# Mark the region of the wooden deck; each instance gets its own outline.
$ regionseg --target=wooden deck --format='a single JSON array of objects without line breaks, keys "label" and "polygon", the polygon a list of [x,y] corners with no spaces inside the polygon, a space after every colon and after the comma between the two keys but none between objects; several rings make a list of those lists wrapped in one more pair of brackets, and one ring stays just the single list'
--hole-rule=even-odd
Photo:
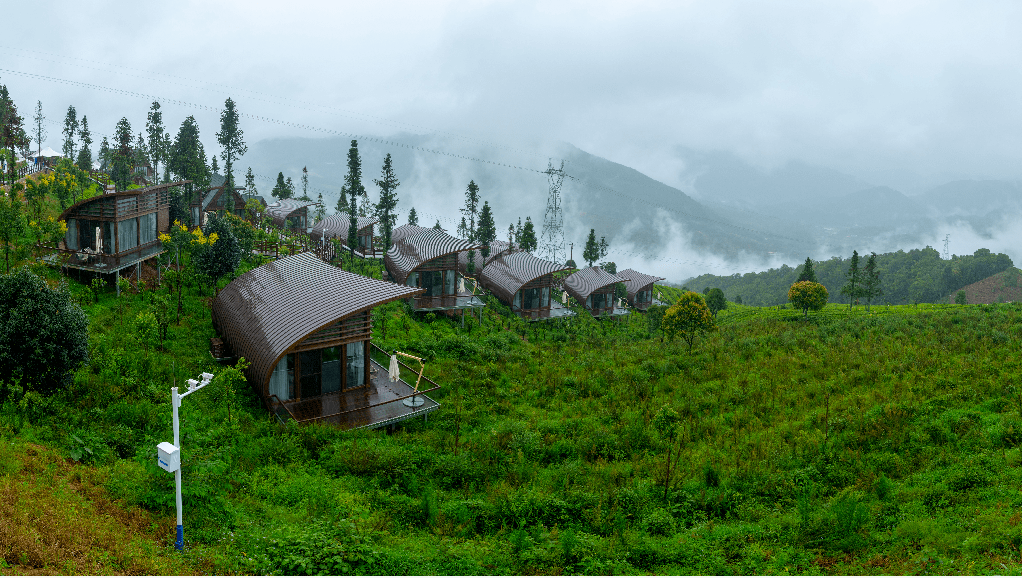
[{"label": "wooden deck", "polygon": [[[325,394],[316,398],[297,401],[271,402],[271,411],[283,422],[307,423],[317,421],[330,423],[344,429],[377,428],[413,418],[427,415],[441,405],[423,393],[413,395],[416,372],[403,364],[401,368],[402,379],[396,382],[390,382],[387,369],[374,359],[371,363],[369,386],[347,391]],[[424,377],[420,385],[420,391],[433,391],[439,387]],[[382,355],[374,346],[373,357],[378,357]]]}]

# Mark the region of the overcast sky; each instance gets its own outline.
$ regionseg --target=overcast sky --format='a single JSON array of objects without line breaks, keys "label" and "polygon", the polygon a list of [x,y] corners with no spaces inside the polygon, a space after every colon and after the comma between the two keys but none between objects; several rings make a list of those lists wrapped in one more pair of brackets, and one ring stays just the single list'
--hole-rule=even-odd
[{"label": "overcast sky", "polygon": [[[542,142],[568,141],[592,153],[632,166],[671,185],[681,185],[677,147],[727,150],[765,168],[795,159],[839,169],[876,182],[893,173],[929,176],[1016,178],[1022,171],[1022,66],[1021,3],[857,2],[595,2],[300,2],[140,2],[116,0],[105,2],[8,3],[1,42],[0,77],[27,118],[39,99],[51,122],[47,144],[59,149],[59,122],[70,104],[88,116],[94,131],[109,134],[122,114],[141,130],[150,99],[24,76],[25,72],[207,106],[206,110],[165,101],[164,116],[173,133],[187,114],[196,114],[209,152],[218,126],[217,110],[230,95],[243,112],[329,130],[362,134],[438,131],[515,147],[518,160],[543,168],[542,155],[527,154]],[[325,133],[243,118],[246,140]]]}]

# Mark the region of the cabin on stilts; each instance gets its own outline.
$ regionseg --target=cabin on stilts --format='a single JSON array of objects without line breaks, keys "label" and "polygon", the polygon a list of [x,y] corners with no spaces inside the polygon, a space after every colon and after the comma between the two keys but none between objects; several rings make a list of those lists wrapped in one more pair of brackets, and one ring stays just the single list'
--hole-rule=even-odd
[{"label": "cabin on stilts", "polygon": [[58,219],[66,222],[67,230],[64,239],[46,261],[71,269],[105,275],[112,274],[117,279],[124,273],[132,273],[140,279],[141,264],[163,252],[162,242],[158,238],[159,234],[169,230],[170,188],[187,185],[191,181],[178,181],[144,188],[103,194],[77,202],[63,212]]},{"label": "cabin on stilts", "polygon": [[[346,249],[348,245],[348,237],[350,225],[350,218],[348,214],[341,213],[328,216],[314,225],[310,234],[311,239],[315,242],[327,242],[336,238]],[[368,217],[356,217],[357,234],[357,244],[354,249],[354,254],[364,258],[382,258],[384,254],[381,248],[377,248],[374,243],[374,228],[380,219]]]},{"label": "cabin on stilts", "polygon": [[234,206],[232,213],[242,218],[245,218],[245,210],[246,200],[241,193],[246,188],[237,186],[233,191],[227,191],[226,179],[219,175],[214,175],[214,185],[196,195],[189,207],[189,212],[192,220],[191,226],[204,227],[208,219],[208,214],[228,210],[231,199]]},{"label": "cabin on stilts", "polygon": [[424,290],[360,276],[329,265],[310,253],[302,253],[267,263],[235,279],[216,295],[212,305],[213,325],[227,349],[227,357],[243,357],[250,363],[245,377],[264,401],[266,408],[284,422],[327,422],[346,428],[377,427],[428,414],[440,406],[426,394],[440,387],[420,373],[422,368],[411,368],[398,361],[400,381],[389,381],[390,354],[372,344],[372,309],[382,304],[419,295]]},{"label": "cabin on stilts", "polygon": [[615,306],[615,288],[617,283],[627,282],[628,279],[608,272],[597,266],[593,266],[577,271],[563,280],[566,292],[580,303],[595,317],[626,314],[627,310]]},{"label": "cabin on stilts", "polygon": [[527,320],[542,320],[573,316],[574,312],[551,298],[552,293],[556,292],[553,274],[570,268],[534,256],[530,253],[522,251],[503,251],[496,258],[488,260],[478,277],[482,286],[490,291],[517,314]]},{"label": "cabin on stilts", "polygon": [[625,283],[625,287],[627,295],[626,299],[629,305],[640,311],[644,311],[650,307],[653,303],[653,295],[652,291],[654,283],[665,279],[666,278],[651,276],[630,269],[617,272],[619,275],[628,279]]},{"label": "cabin on stilts", "polygon": [[458,254],[463,251],[481,249],[480,245],[453,237],[441,230],[410,225],[403,225],[392,230],[392,247],[386,254],[384,260],[387,271],[393,281],[411,287],[423,288],[424,292],[410,300],[412,309],[418,311],[451,311],[484,308],[484,302],[465,287],[464,279],[458,270]]}]

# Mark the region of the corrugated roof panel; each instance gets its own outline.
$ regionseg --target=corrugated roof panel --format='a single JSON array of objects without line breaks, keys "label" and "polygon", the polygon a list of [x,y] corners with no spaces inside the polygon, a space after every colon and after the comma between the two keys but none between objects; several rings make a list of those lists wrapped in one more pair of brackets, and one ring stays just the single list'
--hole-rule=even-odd
[{"label": "corrugated roof panel", "polygon": [[619,271],[618,274],[629,279],[625,284],[627,295],[629,301],[634,301],[637,292],[641,290],[648,285],[666,278],[648,275],[629,269]]},{"label": "corrugated roof panel", "polygon": [[385,264],[394,281],[403,284],[411,272],[417,267],[428,261],[441,256],[480,248],[480,245],[456,238],[440,230],[409,225],[404,225],[395,229],[392,234],[392,246],[385,256]]},{"label": "corrugated roof panel", "polygon": [[565,278],[564,283],[567,292],[578,300],[584,303],[587,298],[592,294],[603,288],[618,282],[628,282],[626,278],[606,272],[601,268],[597,266],[593,266],[579,271]]}]

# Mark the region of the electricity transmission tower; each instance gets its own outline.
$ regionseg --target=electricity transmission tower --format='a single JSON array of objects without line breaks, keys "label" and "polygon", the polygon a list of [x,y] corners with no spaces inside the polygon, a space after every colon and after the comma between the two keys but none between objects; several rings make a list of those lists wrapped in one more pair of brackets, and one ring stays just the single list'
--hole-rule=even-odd
[{"label": "electricity transmission tower", "polygon": [[548,175],[549,193],[544,218],[541,245],[541,253],[550,261],[560,264],[564,262],[564,247],[563,216],[561,205],[560,190],[565,177],[563,160],[557,169],[553,168],[552,161],[548,161],[548,168],[544,173]]},{"label": "electricity transmission tower", "polygon": [[949,234],[946,234],[944,241],[944,245],[943,258],[945,260],[949,260]]}]

